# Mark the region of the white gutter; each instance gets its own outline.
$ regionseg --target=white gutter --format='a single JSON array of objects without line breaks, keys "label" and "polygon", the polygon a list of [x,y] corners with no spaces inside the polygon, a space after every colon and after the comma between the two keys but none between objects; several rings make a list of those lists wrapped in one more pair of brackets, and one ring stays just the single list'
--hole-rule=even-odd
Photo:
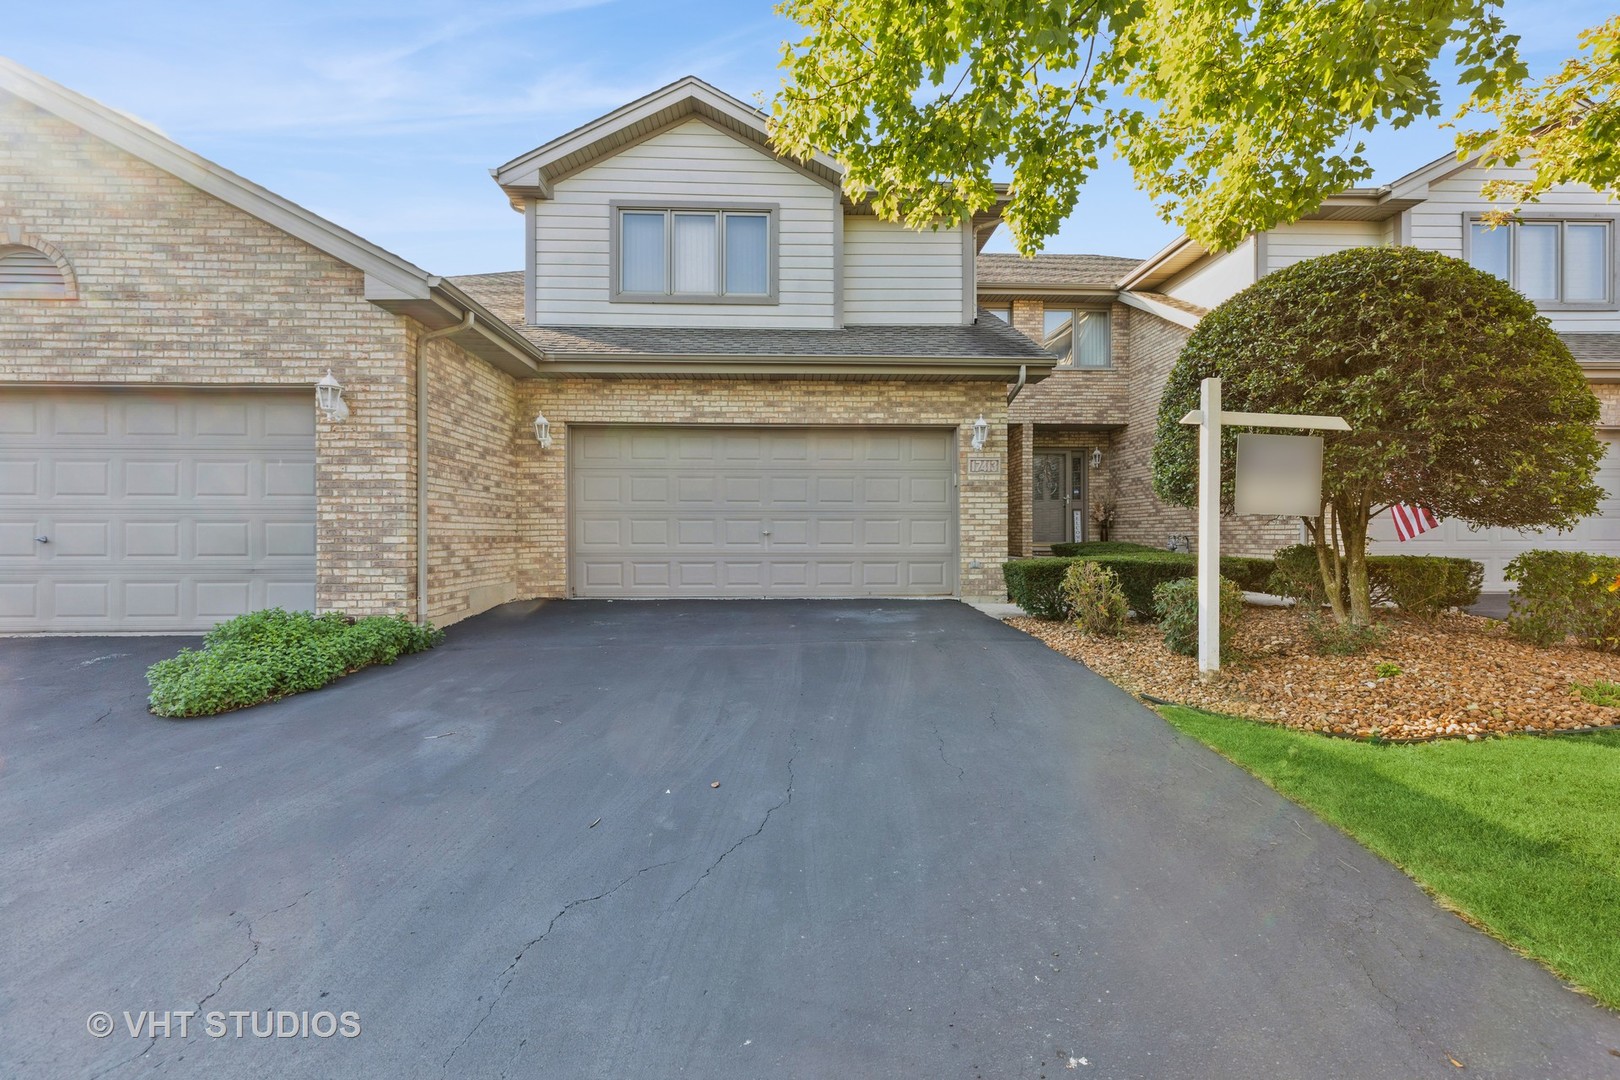
[{"label": "white gutter", "polygon": [[425,347],[428,342],[470,329],[476,320],[471,309],[465,311],[461,323],[420,334],[417,340],[415,364],[416,386],[416,468],[417,526],[416,530],[417,622],[424,625],[428,620],[428,431],[429,419]]}]

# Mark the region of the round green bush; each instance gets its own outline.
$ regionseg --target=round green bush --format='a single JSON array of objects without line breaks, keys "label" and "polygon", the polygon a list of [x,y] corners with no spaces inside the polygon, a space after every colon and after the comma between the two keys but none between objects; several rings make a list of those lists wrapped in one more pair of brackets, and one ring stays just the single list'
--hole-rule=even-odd
[{"label": "round green bush", "polygon": [[1126,596],[1114,571],[1096,562],[1081,560],[1068,567],[1063,580],[1062,590],[1075,623],[1084,634],[1116,637],[1123,629],[1128,613]]}]

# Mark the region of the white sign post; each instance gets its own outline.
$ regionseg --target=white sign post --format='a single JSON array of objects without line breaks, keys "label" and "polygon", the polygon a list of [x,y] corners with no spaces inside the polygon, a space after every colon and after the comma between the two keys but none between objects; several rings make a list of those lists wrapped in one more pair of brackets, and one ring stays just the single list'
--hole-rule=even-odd
[{"label": "white sign post", "polygon": [[1350,427],[1342,417],[1330,416],[1239,412],[1226,412],[1221,409],[1221,379],[1208,377],[1200,383],[1200,408],[1185,414],[1180,423],[1199,426],[1199,457],[1197,558],[1198,628],[1198,667],[1201,679],[1212,680],[1220,669],[1219,621],[1221,452],[1222,428],[1226,425],[1258,427],[1349,431]]}]

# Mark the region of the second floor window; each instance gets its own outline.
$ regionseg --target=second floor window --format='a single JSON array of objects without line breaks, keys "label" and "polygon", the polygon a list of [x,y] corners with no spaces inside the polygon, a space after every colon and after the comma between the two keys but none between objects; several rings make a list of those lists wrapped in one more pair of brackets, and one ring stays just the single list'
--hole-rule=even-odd
[{"label": "second floor window", "polygon": [[1044,316],[1044,335],[1041,347],[1059,356],[1059,366],[1095,369],[1111,368],[1111,339],[1108,312],[1099,310],[1070,310],[1047,307]]},{"label": "second floor window", "polygon": [[617,210],[617,264],[616,299],[636,301],[651,300],[713,301],[720,300],[768,301],[773,296],[772,219],[771,212],[715,209],[636,209]]},{"label": "second floor window", "polygon": [[1612,301],[1611,268],[1613,264],[1612,224],[1606,221],[1552,220],[1526,220],[1494,228],[1476,219],[1469,220],[1469,263],[1505,280],[1531,300],[1548,305],[1606,305]]}]

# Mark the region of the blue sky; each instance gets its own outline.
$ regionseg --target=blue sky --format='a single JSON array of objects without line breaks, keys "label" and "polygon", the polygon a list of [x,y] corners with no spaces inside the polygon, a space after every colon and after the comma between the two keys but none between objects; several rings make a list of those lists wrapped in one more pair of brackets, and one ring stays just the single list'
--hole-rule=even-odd
[{"label": "blue sky", "polygon": [[[778,87],[780,42],[793,31],[766,3],[730,0],[675,5],[662,0],[275,0],[271,3],[95,2],[8,4],[4,53],[73,88],[142,119],[192,149],[438,273],[455,274],[521,268],[522,224],[488,176],[488,169],[683,74],[695,74],[744,99]],[[1077,211],[1046,250],[1146,257],[1175,236],[1117,163],[1107,162],[1086,188]],[[1536,71],[1544,72],[1575,49],[1575,34],[1609,14],[1607,3],[1508,0],[1506,14]],[[1450,135],[1431,123],[1377,134],[1369,143],[1379,180],[1391,179],[1447,151]],[[990,250],[1010,250],[1003,233]]]}]

